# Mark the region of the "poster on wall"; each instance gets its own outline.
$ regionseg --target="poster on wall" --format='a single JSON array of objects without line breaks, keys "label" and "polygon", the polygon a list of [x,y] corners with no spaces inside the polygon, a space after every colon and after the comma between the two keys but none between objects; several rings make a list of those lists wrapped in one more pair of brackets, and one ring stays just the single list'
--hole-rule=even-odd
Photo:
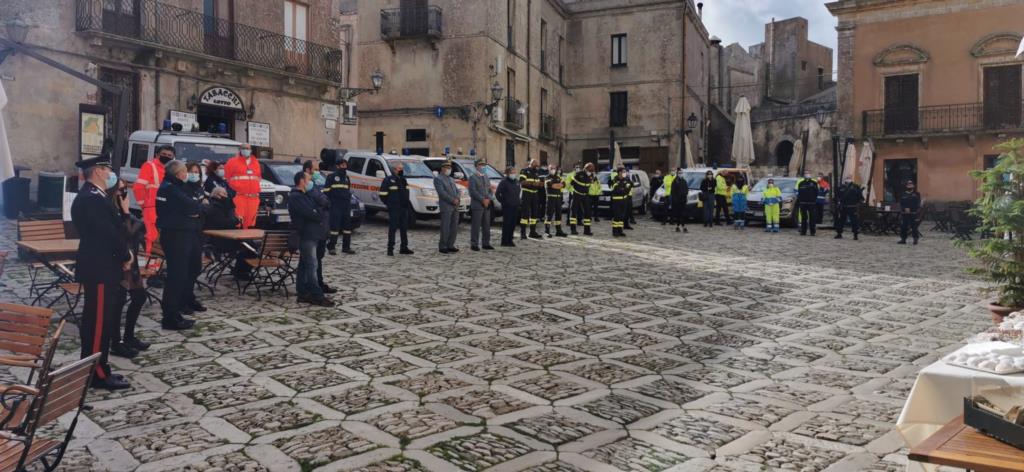
[{"label": "poster on wall", "polygon": [[169,120],[173,123],[178,123],[182,125],[182,130],[187,132],[193,130],[193,128],[199,129],[198,128],[197,114],[193,113],[171,110],[169,113]]},{"label": "poster on wall", "polygon": [[247,135],[248,143],[254,146],[267,147],[271,147],[270,132],[270,124],[251,121],[247,123]]},{"label": "poster on wall", "polygon": [[80,110],[80,153],[84,156],[97,156],[102,154],[105,137],[105,114],[100,112]]}]

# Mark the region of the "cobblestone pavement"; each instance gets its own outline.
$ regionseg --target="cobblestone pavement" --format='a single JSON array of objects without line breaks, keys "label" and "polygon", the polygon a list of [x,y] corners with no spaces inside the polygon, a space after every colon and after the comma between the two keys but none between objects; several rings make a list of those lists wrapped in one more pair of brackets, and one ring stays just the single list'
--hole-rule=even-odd
[{"label": "cobblestone pavement", "polygon": [[[223,281],[192,332],[161,332],[157,306],[145,307],[141,333],[154,347],[133,361],[113,357],[114,368],[132,381],[133,391],[90,394],[93,409],[80,422],[63,470],[244,471],[356,470],[361,471],[593,471],[902,470],[906,451],[893,425],[917,371],[985,327],[988,318],[976,291],[981,285],[963,274],[965,258],[943,235],[928,233],[920,246],[898,246],[892,237],[836,241],[824,230],[815,238],[722,227],[679,234],[644,219],[625,239],[611,240],[607,222],[597,225],[598,237],[521,242],[519,248],[470,253],[464,225],[458,256],[436,253],[436,225],[412,230],[414,257],[385,257],[383,224],[373,220],[355,236],[355,256],[327,256],[325,273],[340,292],[334,309],[309,308],[277,293],[259,302]],[[0,286],[0,299],[24,300],[27,294],[27,265],[12,260]],[[77,336],[73,327],[65,336],[60,363],[76,357]],[[4,222],[0,249],[13,247],[11,225]]]}]

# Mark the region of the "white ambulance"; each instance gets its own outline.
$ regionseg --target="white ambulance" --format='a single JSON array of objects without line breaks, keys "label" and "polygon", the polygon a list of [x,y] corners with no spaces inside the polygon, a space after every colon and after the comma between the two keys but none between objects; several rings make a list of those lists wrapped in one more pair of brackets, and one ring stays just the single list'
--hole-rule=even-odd
[{"label": "white ambulance", "polygon": [[[420,156],[404,156],[392,154],[383,154],[379,155],[372,151],[353,150],[346,153],[344,158],[348,163],[348,169],[352,190],[365,206],[368,217],[379,211],[386,211],[386,207],[379,196],[378,192],[383,179],[392,174],[394,165],[398,163],[403,164],[405,176],[408,182],[409,194],[412,211],[410,224],[418,219],[436,217],[439,213],[438,195],[433,183],[434,174]],[[463,187],[459,186],[460,199],[459,214],[468,214],[470,201],[468,193]]]}]

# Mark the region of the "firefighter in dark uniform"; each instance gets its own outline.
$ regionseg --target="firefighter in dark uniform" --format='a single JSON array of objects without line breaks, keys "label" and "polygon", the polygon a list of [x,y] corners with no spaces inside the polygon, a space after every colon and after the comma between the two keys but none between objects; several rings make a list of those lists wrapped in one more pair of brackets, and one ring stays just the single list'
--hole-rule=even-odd
[{"label": "firefighter in dark uniform", "polygon": [[593,172],[594,168],[593,163],[587,163],[583,171],[574,173],[570,183],[572,194],[572,204],[570,220],[570,232],[574,235],[578,234],[576,228],[578,223],[584,227],[584,235],[592,236],[591,227],[591,215],[592,211],[591,200],[589,197],[590,188],[594,178]]},{"label": "firefighter in dark uniform", "polygon": [[616,172],[614,179],[611,183],[611,203],[612,225],[612,235],[615,237],[622,237],[626,236],[624,232],[625,224],[627,217],[626,213],[628,208],[627,201],[631,187],[630,183],[626,177],[626,169],[621,167]]},{"label": "firefighter in dark uniform", "polygon": [[629,230],[634,230],[630,223],[636,223],[633,214],[632,199],[635,188],[634,184],[629,178],[629,171],[624,168],[618,169],[625,172],[624,180],[628,190],[627,198],[624,201],[624,208],[623,212],[625,216],[622,220],[624,224],[624,229]]},{"label": "firefighter in dark uniform", "polygon": [[120,313],[118,304],[120,285],[126,264],[133,260],[129,252],[124,225],[106,191],[117,184],[117,177],[111,169],[109,157],[97,157],[81,161],[76,164],[82,171],[85,182],[73,202],[71,210],[72,221],[79,235],[80,241],[75,268],[75,278],[84,288],[84,306],[80,323],[81,357],[85,358],[97,352],[101,353],[92,381],[92,387],[114,390],[131,388],[129,384],[122,376],[112,373],[108,360],[110,340],[119,334],[114,330]]},{"label": "firefighter in dark uniform", "polygon": [[[522,190],[522,200],[520,208],[520,227],[521,239],[531,238],[538,239],[543,237],[535,231],[540,216],[539,211],[540,206],[539,203],[540,193],[543,189],[543,184],[538,161],[535,159],[530,162],[529,167],[522,169],[519,177]],[[529,236],[525,231],[529,225],[530,231]]]},{"label": "firefighter in dark uniform", "polygon": [[545,232],[549,238],[552,237],[550,229],[552,223],[556,229],[555,236],[562,237],[568,236],[562,229],[562,211],[563,193],[565,190],[565,183],[556,167],[552,166],[549,169],[548,177],[545,184],[546,193]]},{"label": "firefighter in dark uniform", "polygon": [[800,221],[800,235],[806,235],[809,231],[811,236],[816,235],[816,222],[815,217],[818,193],[818,185],[816,181],[810,178],[809,174],[797,182],[797,201],[798,217]]},{"label": "firefighter in dark uniform", "polygon": [[545,219],[545,215],[547,214],[547,184],[550,174],[546,165],[541,165],[538,169],[538,174],[540,177],[540,185],[537,198],[537,206],[538,224],[543,223]]},{"label": "firefighter in dark uniform", "polygon": [[348,165],[346,159],[338,159],[336,171],[327,178],[323,191],[330,199],[330,236],[328,247],[330,254],[335,255],[339,234],[342,239],[342,252],[346,254],[356,254],[351,248],[351,228],[350,224],[351,206],[351,186],[347,170]]},{"label": "firefighter in dark uniform", "polygon": [[183,313],[189,309],[194,301],[192,271],[195,259],[200,256],[201,248],[199,238],[201,203],[197,196],[186,187],[187,170],[184,162],[172,160],[165,167],[165,176],[157,193],[157,226],[160,231],[160,243],[164,252],[167,274],[162,296],[163,315],[161,324],[164,329],[173,330],[190,329],[195,321],[184,318]]},{"label": "firefighter in dark uniform", "polygon": [[913,181],[908,180],[906,183],[906,190],[899,198],[900,212],[900,240],[897,244],[905,244],[909,233],[913,237],[913,245],[917,245],[920,235],[918,229],[919,221],[917,220],[919,211],[922,203],[921,195],[915,189],[915,185]]},{"label": "firefighter in dark uniform", "polygon": [[387,207],[389,219],[388,244],[387,255],[394,256],[395,235],[396,231],[400,232],[401,241],[400,254],[414,254],[408,247],[408,238],[407,233],[411,206],[407,181],[404,175],[404,168],[402,164],[398,163],[393,166],[393,173],[384,179],[378,192],[381,200]]},{"label": "firefighter in dark uniform", "polygon": [[863,201],[863,189],[852,181],[852,179],[847,178],[841,186],[836,190],[836,197],[838,201],[839,216],[836,226],[836,234],[835,239],[842,239],[842,235],[845,223],[848,221],[852,231],[854,240],[858,240],[859,227],[858,212],[859,206]]}]

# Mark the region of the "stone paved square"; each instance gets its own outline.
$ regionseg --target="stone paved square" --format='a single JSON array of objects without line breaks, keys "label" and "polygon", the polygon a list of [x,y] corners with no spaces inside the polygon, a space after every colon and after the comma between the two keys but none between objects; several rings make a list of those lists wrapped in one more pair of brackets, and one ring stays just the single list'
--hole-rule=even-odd
[{"label": "stone paved square", "polygon": [[[410,231],[416,256],[388,259],[381,244],[387,227],[374,217],[354,237],[355,256],[327,256],[324,275],[340,288],[335,308],[308,308],[278,294],[238,296],[222,281],[215,298],[200,294],[208,310],[194,330],[173,333],[159,329],[159,306],[145,305],[139,331],[157,345],[132,361],[115,358],[115,370],[134,382],[134,390],[90,393],[89,402],[98,404],[65,458],[62,470],[134,470],[144,463],[186,457],[163,471],[245,471],[310,470],[322,466],[367,472],[429,472],[474,471],[496,466],[522,472],[581,472],[595,461],[622,471],[687,470],[823,470],[856,455],[860,470],[897,471],[904,465],[906,450],[881,454],[866,447],[889,433],[913,384],[911,369],[985,328],[988,315],[973,293],[983,285],[960,272],[967,259],[943,237],[926,237],[918,247],[897,247],[890,238],[864,236],[855,244],[826,237],[800,238],[788,230],[778,235],[693,227],[682,236],[642,219],[626,240],[611,240],[602,221],[595,237],[525,241],[515,249],[445,256],[435,253],[437,223],[428,221]],[[8,259],[0,291],[23,303],[28,297],[24,262]],[[59,365],[77,357],[78,337],[70,332],[61,341]],[[12,224],[0,221],[0,250],[13,249]],[[711,454],[726,445],[737,450],[713,459],[691,457],[691,453]],[[551,448],[579,445],[574,456],[556,457]],[[102,462],[98,454],[113,448],[122,462]]]}]

